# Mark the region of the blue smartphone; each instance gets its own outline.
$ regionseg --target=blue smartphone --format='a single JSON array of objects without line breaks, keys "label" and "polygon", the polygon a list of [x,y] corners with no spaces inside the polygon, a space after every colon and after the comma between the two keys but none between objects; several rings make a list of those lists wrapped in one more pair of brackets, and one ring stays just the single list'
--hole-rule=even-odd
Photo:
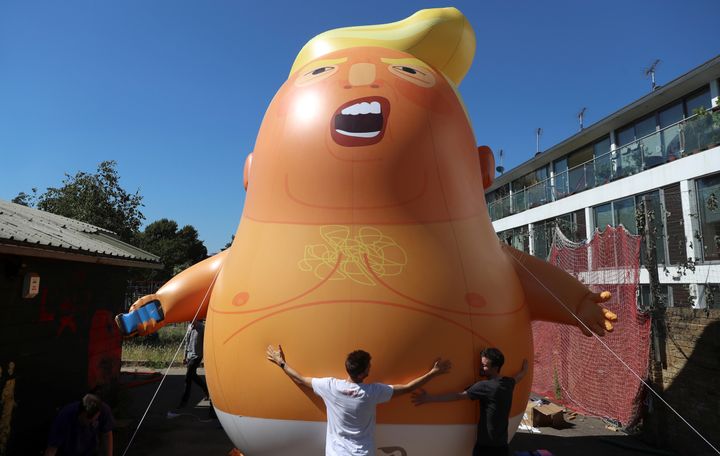
[{"label": "blue smartphone", "polygon": [[117,315],[115,319],[118,326],[123,336],[132,336],[137,332],[137,328],[143,323],[147,323],[153,318],[156,322],[160,322],[164,320],[164,314],[161,306],[159,300],[154,300],[141,307],[129,313]]}]

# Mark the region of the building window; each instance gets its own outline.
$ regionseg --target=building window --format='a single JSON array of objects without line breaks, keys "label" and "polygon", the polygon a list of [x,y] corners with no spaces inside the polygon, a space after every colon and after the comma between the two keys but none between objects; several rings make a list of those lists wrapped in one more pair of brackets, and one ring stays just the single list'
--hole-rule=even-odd
[{"label": "building window", "polygon": [[[666,225],[665,214],[659,191],[655,191],[642,195],[635,196],[635,205],[638,210],[642,208],[645,197],[648,197],[650,205],[649,210],[652,213],[654,221],[654,230],[652,234],[655,244],[656,262],[659,264],[666,264],[667,260],[665,256],[666,249],[665,245],[667,224]],[[641,252],[641,264],[646,264],[646,249],[644,244],[640,246]],[[644,233],[636,233],[641,235]]]},{"label": "building window", "polygon": [[494,221],[511,215],[510,207],[509,188],[509,184],[506,184],[493,191],[486,194],[486,199],[491,219]]},{"label": "building window", "polygon": [[672,307],[693,307],[695,303],[695,297],[690,293],[690,289],[689,285],[685,284],[673,284],[669,286],[671,290],[672,302]]},{"label": "building window", "polygon": [[658,116],[659,124],[661,131],[661,155],[655,160],[646,160],[646,166],[651,167],[663,163],[666,159],[670,161],[674,160],[680,157],[681,147],[681,141],[680,137],[681,127],[680,123],[683,119],[683,105],[681,101],[660,111]]},{"label": "building window", "polygon": [[555,230],[561,224],[559,216],[558,218],[541,221],[533,224],[533,255],[540,258],[547,260],[550,254],[554,240]]},{"label": "building window", "polygon": [[637,234],[637,226],[635,210],[635,202],[634,197],[624,198],[613,202],[613,225],[616,226],[622,225],[626,230],[632,234]]},{"label": "building window", "polygon": [[530,174],[527,191],[528,197],[528,204],[529,208],[535,207],[541,205],[551,202],[551,189],[547,165],[536,170]]},{"label": "building window", "polygon": [[571,213],[559,216],[555,219],[557,224],[564,236],[573,242],[582,242],[586,240],[586,234],[585,213],[583,209]]},{"label": "building window", "polygon": [[593,151],[592,145],[579,150],[572,153],[567,156],[568,178],[569,193],[572,194],[583,191],[594,186],[594,175],[592,167]]},{"label": "building window", "polygon": [[544,166],[512,182],[513,200],[513,211],[518,212],[541,205],[545,204],[551,201],[551,189],[548,171],[548,166]]},{"label": "building window", "polygon": [[512,203],[511,205],[513,214],[524,211],[527,209],[527,201],[525,189],[529,180],[529,175],[525,175],[520,178],[515,180],[511,182],[512,198],[511,196]]},{"label": "building window", "polygon": [[549,258],[554,239],[556,228],[559,228],[563,235],[569,240],[573,242],[580,242],[584,240],[585,226],[580,227],[578,221],[578,216],[584,216],[584,211],[577,211],[575,212],[562,215],[555,218],[542,221],[533,224],[533,252],[534,256],[545,259]]},{"label": "building window", "polygon": [[556,200],[564,197],[569,194],[568,175],[568,165],[567,158],[563,158],[553,163],[554,181],[554,197]]},{"label": "building window", "polygon": [[623,177],[635,174],[641,171],[648,166],[654,166],[663,162],[661,154],[662,150],[660,143],[660,139],[656,132],[657,121],[655,115],[653,114],[630,125],[618,131],[617,137],[619,149],[617,154],[616,171],[616,177]]},{"label": "building window", "polygon": [[[645,196],[650,197],[651,209],[654,213],[655,221],[655,231],[653,234],[656,241],[655,247],[656,251],[656,260],[658,264],[662,264],[666,263],[665,252],[665,226],[659,190],[644,195],[640,195],[621,199],[604,204],[593,208],[595,222],[594,228],[602,232],[608,226],[617,226],[621,225],[629,232],[636,235],[643,233],[638,233],[637,226],[637,210]],[[641,244],[640,253],[640,259],[642,265],[646,264],[645,246]]]},{"label": "building window", "polygon": [[720,260],[720,173],[716,175],[697,180],[697,202],[699,215],[700,231],[702,241],[703,259],[706,261],[713,261]]},{"label": "building window", "polygon": [[607,226],[614,226],[613,220],[612,207],[612,203],[609,203],[598,206],[593,209],[594,213],[594,223],[595,228],[601,232],[605,230]]},{"label": "building window", "polygon": [[[644,310],[650,308],[651,301],[650,296],[650,285],[642,284],[638,288],[638,308]],[[664,285],[659,285],[659,291],[661,303],[657,303],[657,307],[668,307],[672,305],[668,300],[668,286]]]},{"label": "building window", "polygon": [[705,89],[704,91],[692,96],[686,98],[686,114],[689,118],[685,123],[683,135],[684,139],[684,154],[690,154],[713,147],[720,142],[720,129],[713,120],[713,116],[709,115],[695,115],[702,111],[706,112],[711,109],[711,102],[709,90]]},{"label": "building window", "polygon": [[668,260],[670,264],[679,264],[687,262],[687,242],[684,229],[684,225],[682,201],[679,182],[662,188],[663,194],[663,203],[665,210],[665,225],[667,238],[668,256]]},{"label": "building window", "polygon": [[533,224],[533,255],[543,259],[547,259],[550,253],[551,247],[552,246],[555,223],[551,220],[546,220]]},{"label": "building window", "polygon": [[711,102],[710,91],[708,87],[702,91],[696,94],[687,97],[685,101],[686,109],[685,113],[686,117],[690,117],[694,115],[698,109],[703,108],[707,110],[711,109]]},{"label": "building window", "polygon": [[612,161],[610,151],[610,138],[608,137],[593,144],[595,185],[601,185],[607,183],[611,180],[613,170],[612,167]]},{"label": "building window", "polygon": [[528,231],[526,226],[522,226],[497,233],[500,240],[506,244],[525,252],[529,252],[529,238]]}]

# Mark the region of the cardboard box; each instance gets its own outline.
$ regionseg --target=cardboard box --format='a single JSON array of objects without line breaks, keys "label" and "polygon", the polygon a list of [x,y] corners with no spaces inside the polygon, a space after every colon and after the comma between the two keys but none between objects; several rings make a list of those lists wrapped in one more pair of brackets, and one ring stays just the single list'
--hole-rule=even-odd
[{"label": "cardboard box", "polygon": [[549,404],[539,405],[532,407],[532,412],[530,416],[533,427],[551,427],[558,428],[562,427],[565,423],[563,414],[564,408],[551,403]]}]

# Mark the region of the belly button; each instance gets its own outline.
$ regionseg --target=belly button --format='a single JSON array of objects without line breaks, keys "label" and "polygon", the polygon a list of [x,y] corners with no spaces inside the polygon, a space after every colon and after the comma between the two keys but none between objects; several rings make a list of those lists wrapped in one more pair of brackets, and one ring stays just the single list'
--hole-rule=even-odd
[{"label": "belly button", "polygon": [[247,303],[249,299],[249,293],[245,292],[239,292],[241,293],[236,294],[234,298],[232,300],[232,305],[237,306],[241,306]]},{"label": "belly button", "polygon": [[484,297],[477,293],[471,292],[466,294],[465,298],[467,303],[472,307],[480,308],[485,307],[487,303]]}]

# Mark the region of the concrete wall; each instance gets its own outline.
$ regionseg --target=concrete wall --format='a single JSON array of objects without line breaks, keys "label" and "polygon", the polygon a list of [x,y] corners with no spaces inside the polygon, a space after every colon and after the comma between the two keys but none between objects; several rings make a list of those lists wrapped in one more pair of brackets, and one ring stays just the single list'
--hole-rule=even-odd
[{"label": "concrete wall", "polygon": [[[686,420],[717,448],[720,448],[720,309],[669,308],[665,313],[666,331],[660,342],[662,362],[651,364],[651,376],[657,384],[662,384],[662,397]],[[645,422],[644,430],[646,438],[684,455],[706,455],[717,454],[695,432],[655,397],[648,396],[649,409]]]}]

